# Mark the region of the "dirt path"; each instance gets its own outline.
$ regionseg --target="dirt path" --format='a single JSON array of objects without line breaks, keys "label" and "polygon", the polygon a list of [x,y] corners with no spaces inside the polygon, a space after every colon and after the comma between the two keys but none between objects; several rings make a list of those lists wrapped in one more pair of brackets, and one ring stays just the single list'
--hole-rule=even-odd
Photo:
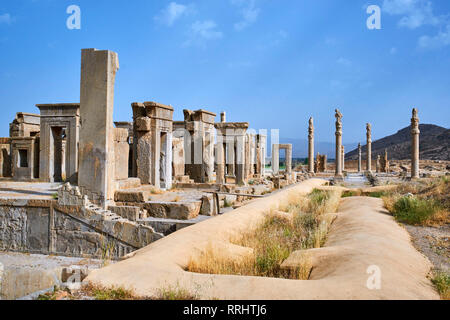
[{"label": "dirt path", "polygon": [[311,280],[292,280],[256,277],[196,274],[184,271],[190,258],[197,252],[205,250],[213,244],[229,252],[230,256],[240,254],[244,248],[233,245],[229,242],[230,236],[245,232],[251,224],[262,222],[266,211],[291,197],[293,192],[298,195],[307,193],[322,183],[316,178],[299,184],[291,189],[253,202],[246,206],[179,231],[138,251],[129,259],[108,267],[93,272],[86,280],[104,286],[120,286],[134,290],[138,296],[155,296],[163,288],[180,288],[193,293],[204,299],[216,298],[226,300],[240,299],[244,300],[285,299],[290,300],[313,299],[440,299],[427,276],[431,268],[431,263],[413,247],[409,235],[406,230],[398,225],[383,207],[383,200],[365,197],[353,197],[342,200],[337,219],[331,227],[326,247],[322,249],[312,249],[311,254],[320,254],[319,264],[315,266],[311,274]]}]

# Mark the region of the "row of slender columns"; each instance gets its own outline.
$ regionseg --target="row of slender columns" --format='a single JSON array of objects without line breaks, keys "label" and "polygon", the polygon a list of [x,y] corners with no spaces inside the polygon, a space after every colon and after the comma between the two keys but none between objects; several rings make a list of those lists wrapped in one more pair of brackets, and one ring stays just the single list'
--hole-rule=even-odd
[{"label": "row of slender columns", "polygon": [[[419,165],[419,138],[420,134],[418,112],[414,107],[411,122],[411,135],[412,139],[411,144],[412,144],[411,151],[411,179],[419,178],[420,174]],[[336,124],[336,163],[335,176],[339,178],[343,176],[343,170],[345,170],[345,150],[342,144],[342,115],[338,109],[335,110]],[[313,118],[311,117],[309,121],[308,136],[308,173],[314,173],[314,127]],[[367,123],[366,128],[367,145],[366,168],[366,172],[371,172],[372,164],[372,128],[370,123]],[[358,145],[358,172],[362,172],[362,148],[360,142]]]}]

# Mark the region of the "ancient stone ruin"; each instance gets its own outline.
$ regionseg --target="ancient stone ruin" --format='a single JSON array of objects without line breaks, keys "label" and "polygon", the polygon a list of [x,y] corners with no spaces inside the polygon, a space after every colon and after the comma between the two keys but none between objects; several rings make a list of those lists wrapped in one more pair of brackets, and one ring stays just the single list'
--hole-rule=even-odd
[{"label": "ancient stone ruin", "polygon": [[420,136],[419,124],[418,111],[415,107],[412,112],[411,125],[411,135],[412,139],[411,144],[411,179],[415,179],[419,178],[420,171],[419,170],[419,134]]},{"label": "ancient stone ruin", "polygon": [[[221,113],[220,122],[216,122],[216,114],[203,109],[193,110],[183,109],[184,121],[173,121],[174,113],[181,111],[169,105],[151,101],[131,103],[132,121],[113,121],[115,76],[119,69],[118,53],[106,50],[82,49],[81,56],[80,103],[36,104],[39,114],[18,113],[10,126],[10,137],[0,138],[0,179],[10,190],[6,195],[0,194],[0,223],[9,227],[0,229],[0,249],[61,255],[103,257],[106,253],[115,259],[146,245],[179,229],[196,223],[273,190],[294,182],[292,178],[292,145],[277,145],[275,153],[279,155],[279,149],[286,149],[286,169],[283,175],[279,175],[279,166],[275,168],[275,178],[266,170],[267,134],[249,131],[249,122],[226,122],[226,112]],[[24,183],[12,186],[14,182]]]},{"label": "ancient stone ruin", "polygon": [[323,173],[327,171],[327,164],[328,158],[327,160],[327,155],[322,155],[319,153],[318,152],[315,164],[315,170],[314,168],[315,173]]},{"label": "ancient stone ruin", "polygon": [[[341,179],[352,169],[345,157],[345,150],[342,141],[343,115],[336,108],[336,156],[334,172],[327,172],[327,155],[318,154],[314,160],[314,119],[310,117],[308,131],[308,165],[293,168],[293,144],[272,143],[271,166],[267,166],[267,135],[265,131],[256,132],[250,128],[249,122],[226,122],[226,112],[220,113],[220,121],[216,122],[217,115],[205,109],[179,109],[167,104],[151,101],[131,103],[132,121],[113,121],[115,76],[119,69],[118,53],[106,50],[82,49],[81,56],[80,102],[70,103],[36,104],[39,114],[18,112],[10,126],[10,137],[0,138],[0,178],[6,191],[0,192],[0,249],[58,255],[119,258],[173,232],[243,205],[248,201],[293,183],[307,179],[317,172],[329,179]],[[419,136],[417,110],[414,108],[412,122],[412,178],[418,177],[418,150]],[[386,153],[377,159],[377,172],[389,173],[391,167]],[[371,125],[367,123],[367,172],[371,171]],[[359,145],[358,172],[362,172],[361,145]],[[283,149],[285,153],[284,161],[285,169],[280,168],[280,153]],[[173,121],[177,113],[184,116],[182,121]]]},{"label": "ancient stone ruin", "polygon": [[339,180],[343,178],[343,170],[342,143],[342,115],[338,109],[335,110],[336,126],[336,147],[335,174],[335,178]]}]

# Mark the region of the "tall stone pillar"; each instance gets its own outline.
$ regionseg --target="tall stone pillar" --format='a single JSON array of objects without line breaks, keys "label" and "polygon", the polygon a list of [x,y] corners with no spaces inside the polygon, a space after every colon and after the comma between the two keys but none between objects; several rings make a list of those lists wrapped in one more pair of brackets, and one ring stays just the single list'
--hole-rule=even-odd
[{"label": "tall stone pillar", "polygon": [[226,148],[226,152],[227,162],[226,160],[227,174],[229,176],[234,176],[236,175],[235,170],[235,164],[236,160],[235,151],[235,140],[233,136],[232,139],[230,138],[227,139]]},{"label": "tall stone pillar", "polygon": [[66,154],[67,146],[66,148],[67,142],[68,141],[64,138],[62,139],[61,140],[61,179],[62,181],[66,181],[67,177],[66,170]]},{"label": "tall stone pillar", "polygon": [[272,171],[274,175],[278,175],[279,171],[279,145],[277,144],[273,144],[272,147]]},{"label": "tall stone pillar", "polygon": [[115,76],[119,66],[118,55],[111,51],[99,51],[95,49],[83,49],[81,57],[80,112],[81,124],[79,142],[79,171],[78,184],[82,191],[92,200],[98,201],[102,206],[106,207],[109,200],[113,200],[115,188],[114,181],[114,156],[113,133],[114,128],[113,121],[114,91]]},{"label": "tall stone pillar", "polygon": [[338,109],[335,110],[336,124],[336,148],[335,165],[336,163],[335,176],[337,178],[343,178],[342,167],[342,119],[342,115]]},{"label": "tall stone pillar", "polygon": [[222,112],[220,115],[221,121],[221,123],[225,123],[226,121],[226,112]]},{"label": "tall stone pillar", "polygon": [[217,166],[216,179],[216,184],[225,184],[225,153],[224,140],[224,136],[220,134],[220,132],[219,131],[217,136],[216,155],[216,162]]},{"label": "tall stone pillar", "polygon": [[287,145],[285,149],[285,154],[286,160],[285,158],[286,170],[286,174],[290,176],[292,173],[292,154],[293,150],[292,149],[292,145]]},{"label": "tall stone pillar", "polygon": [[266,140],[266,136],[263,134],[258,134],[256,137],[256,174],[260,175],[258,176],[263,178],[265,170]]},{"label": "tall stone pillar", "polygon": [[308,133],[309,131],[308,140],[308,171],[310,174],[314,173],[314,127],[313,118],[311,117],[309,121],[309,128]]},{"label": "tall stone pillar", "polygon": [[236,164],[235,168],[236,178],[236,184],[240,185],[244,184],[246,179],[245,170],[246,159],[245,154],[246,135],[244,131],[242,134],[238,134],[236,137]]},{"label": "tall stone pillar", "polygon": [[411,177],[412,179],[416,179],[420,177],[419,162],[419,139],[420,133],[419,124],[418,111],[415,107],[412,112],[411,127],[412,144],[411,147],[412,154],[411,163]]},{"label": "tall stone pillar", "polygon": [[369,123],[367,123],[366,127],[367,145],[367,153],[366,170],[367,172],[371,172],[372,170],[371,171],[372,163],[371,165],[372,153],[372,139],[371,124]]},{"label": "tall stone pillar", "polygon": [[376,164],[376,173],[380,173],[381,169],[380,170],[381,166],[381,156],[379,155],[377,155]]},{"label": "tall stone pillar", "polygon": [[361,173],[362,171],[362,152],[361,143],[359,143],[358,146],[358,173]]}]

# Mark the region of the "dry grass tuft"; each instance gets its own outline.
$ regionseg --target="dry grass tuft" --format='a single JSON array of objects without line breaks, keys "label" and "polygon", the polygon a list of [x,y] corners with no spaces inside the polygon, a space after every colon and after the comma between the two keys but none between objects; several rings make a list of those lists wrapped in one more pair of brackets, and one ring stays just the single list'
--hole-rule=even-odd
[{"label": "dry grass tuft", "polygon": [[71,292],[67,290],[62,290],[56,287],[55,287],[53,291],[45,294],[40,295],[37,299],[40,300],[93,300],[139,300],[148,300],[151,298],[145,297],[141,297],[135,294],[134,290],[131,290],[120,287],[110,287],[108,288],[90,283],[84,285],[78,290],[74,292]]},{"label": "dry grass tuft", "polygon": [[180,287],[179,285],[175,286],[170,286],[162,288],[158,290],[158,294],[152,299],[155,300],[160,300],[179,301],[196,300],[200,300],[199,296],[196,294],[194,294],[188,290]]},{"label": "dry grass tuft", "polygon": [[92,297],[96,300],[147,300],[150,298],[144,297],[140,297],[135,294],[134,290],[131,290],[120,287],[111,287],[107,288],[89,283],[81,288],[80,293],[83,295]]},{"label": "dry grass tuft", "polygon": [[186,270],[193,272],[212,274],[226,274],[269,277],[307,280],[311,269],[311,259],[306,255],[303,263],[294,270],[280,268],[282,263],[294,251],[321,247],[325,243],[329,227],[334,219],[330,216],[323,213],[335,212],[339,204],[340,192],[315,190],[307,196],[289,196],[289,201],[279,206],[278,210],[269,209],[263,224],[231,241],[235,245],[253,249],[253,254],[239,258],[225,256],[220,250],[216,250],[210,246],[198,256],[190,259]]}]

